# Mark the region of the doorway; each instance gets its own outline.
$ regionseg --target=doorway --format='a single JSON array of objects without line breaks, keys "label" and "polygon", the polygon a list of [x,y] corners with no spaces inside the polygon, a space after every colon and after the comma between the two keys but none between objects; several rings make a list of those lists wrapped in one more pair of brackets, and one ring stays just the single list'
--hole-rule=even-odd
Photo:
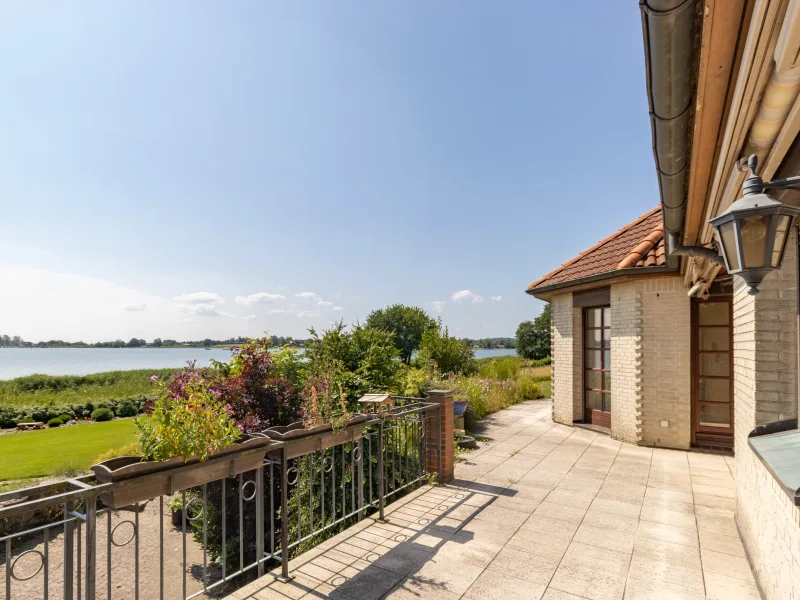
[{"label": "doorway", "polygon": [[584,374],[583,380],[584,394],[584,422],[601,427],[611,429],[611,309],[607,306],[586,308],[583,311]]},{"label": "doorway", "polygon": [[692,397],[695,444],[732,447],[734,410],[733,399],[733,344],[732,299],[729,294],[703,300],[695,299],[692,304],[692,370],[693,374]]}]

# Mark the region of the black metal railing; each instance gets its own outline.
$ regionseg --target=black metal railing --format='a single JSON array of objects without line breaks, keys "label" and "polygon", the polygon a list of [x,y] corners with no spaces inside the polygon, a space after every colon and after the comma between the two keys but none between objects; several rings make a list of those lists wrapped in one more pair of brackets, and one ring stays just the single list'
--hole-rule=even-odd
[{"label": "black metal railing", "polygon": [[270,446],[260,468],[117,509],[106,507],[100,498],[120,483],[98,483],[92,475],[0,494],[0,600],[34,599],[93,600],[100,598],[188,599],[219,596],[272,569],[278,578],[289,579],[289,557],[309,549],[327,537],[374,512],[383,520],[385,501],[432,477],[440,463],[439,406],[414,398],[398,398],[391,412],[326,438],[291,440]]}]

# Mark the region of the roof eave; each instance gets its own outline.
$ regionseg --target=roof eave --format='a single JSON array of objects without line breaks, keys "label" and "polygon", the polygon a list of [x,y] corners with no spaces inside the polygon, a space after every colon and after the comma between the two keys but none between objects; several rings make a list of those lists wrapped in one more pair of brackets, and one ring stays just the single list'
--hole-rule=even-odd
[{"label": "roof eave", "polygon": [[548,300],[554,291],[561,291],[573,287],[594,283],[599,283],[618,278],[628,276],[663,274],[676,273],[678,269],[669,267],[665,265],[645,267],[633,267],[621,269],[556,283],[549,285],[526,290],[526,293],[535,297],[541,300]]}]

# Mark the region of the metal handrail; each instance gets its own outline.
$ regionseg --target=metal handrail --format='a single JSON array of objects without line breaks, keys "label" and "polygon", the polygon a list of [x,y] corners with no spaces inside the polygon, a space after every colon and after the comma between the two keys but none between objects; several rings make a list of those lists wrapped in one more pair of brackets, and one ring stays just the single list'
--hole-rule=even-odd
[{"label": "metal handrail", "polygon": [[[181,597],[188,600],[200,594],[239,582],[250,573],[261,576],[270,565],[281,564],[280,578],[289,579],[289,555],[374,511],[383,520],[386,500],[427,479],[441,462],[439,432],[440,407],[421,398],[396,398],[407,403],[366,422],[359,437],[291,459],[287,450],[294,441],[276,442],[264,450],[275,458],[265,457],[261,466],[243,475],[225,477],[178,493],[181,546],[179,553],[165,551],[165,495],[132,505],[133,517],[102,505],[99,496],[134,481],[143,482],[199,468],[195,463],[112,483],[101,483],[91,474],[0,494],[0,527],[46,510],[59,512],[55,520],[4,533],[0,528],[0,590],[5,589],[5,600],[13,600],[20,587],[24,596],[74,600],[111,598],[118,572],[133,574],[133,598],[164,598],[167,586],[180,586]],[[148,538],[148,530],[141,529],[140,514],[149,505],[158,509],[156,537]],[[187,577],[190,547],[198,562],[202,551],[202,574],[192,590]],[[50,557],[63,552],[63,577],[53,579],[50,569]],[[40,559],[37,570],[21,574],[23,554]],[[231,460],[252,450],[244,450],[208,460],[205,464]],[[180,575],[167,577],[166,570],[180,557]],[[133,561],[123,570],[113,568],[117,560]],[[434,446],[426,437],[435,434],[435,456],[429,456]],[[158,555],[158,563],[141,564],[143,554],[151,562]],[[212,565],[220,571],[210,576]],[[105,555],[97,554],[105,543]],[[140,547],[151,550],[142,554]]]}]

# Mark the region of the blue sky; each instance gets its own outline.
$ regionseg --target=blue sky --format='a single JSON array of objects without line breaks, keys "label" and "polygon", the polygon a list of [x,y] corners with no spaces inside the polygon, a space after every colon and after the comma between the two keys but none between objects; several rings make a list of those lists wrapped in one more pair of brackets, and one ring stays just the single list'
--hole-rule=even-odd
[{"label": "blue sky", "polygon": [[537,316],[543,304],[523,293],[528,283],[659,203],[650,139],[639,9],[636,2],[529,2],[437,1],[37,3],[6,0],[0,8],[0,210],[0,332],[32,339],[194,338],[271,333],[303,337],[308,326],[324,327],[336,319],[363,320],[371,309],[398,302],[420,305],[438,316],[462,337],[513,335],[519,322]]}]

